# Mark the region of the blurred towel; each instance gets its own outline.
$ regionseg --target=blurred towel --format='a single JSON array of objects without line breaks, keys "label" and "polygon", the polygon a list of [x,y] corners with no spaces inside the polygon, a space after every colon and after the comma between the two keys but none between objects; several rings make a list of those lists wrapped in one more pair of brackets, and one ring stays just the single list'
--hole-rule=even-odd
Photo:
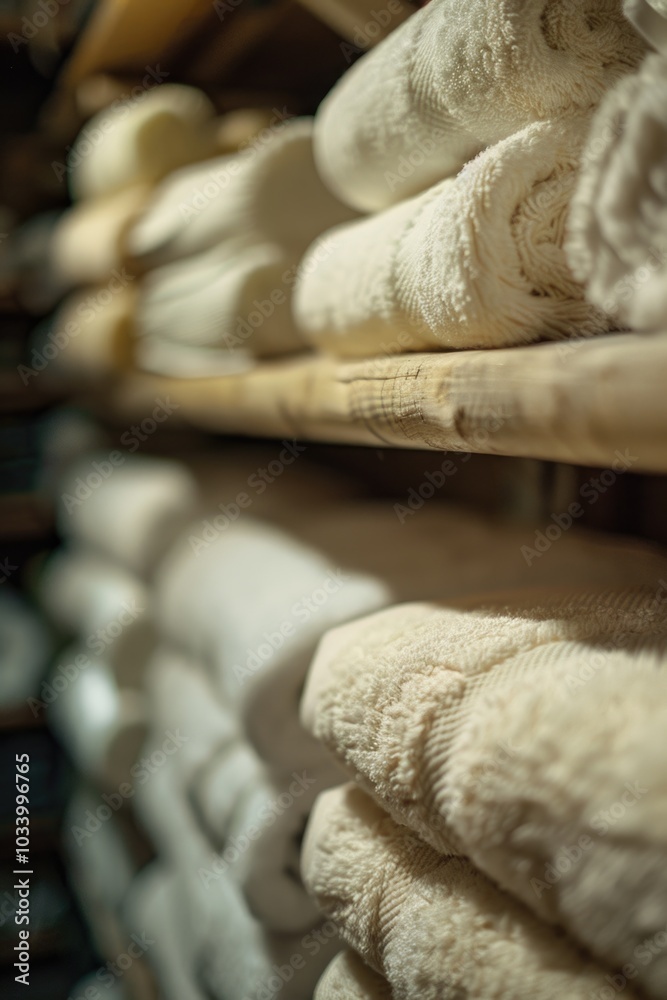
[{"label": "blurred towel", "polygon": [[354,951],[346,950],[338,954],[327,968],[318,983],[313,1000],[374,1000],[392,1000],[392,991],[388,982],[368,966],[363,961]]},{"label": "blurred towel", "polygon": [[103,656],[111,667],[120,686],[141,687],[146,663],[156,643],[148,590],[143,583],[118,565],[83,548],[74,547],[70,549],[61,548],[50,557],[40,580],[39,588],[41,603],[49,615],[60,628],[78,637],[82,645],[94,656]]},{"label": "blurred towel", "polygon": [[136,320],[138,337],[208,349],[219,347],[253,356],[271,356],[294,351],[304,346],[292,317],[291,297],[295,268],[283,252],[269,245],[241,248],[234,244],[225,244],[217,248],[150,272],[140,289]]},{"label": "blurred towel", "polygon": [[323,794],[316,804],[306,835],[302,863],[305,882],[340,929],[341,935],[375,971],[387,978],[392,995],[403,1000],[436,1000],[466,996],[480,1000],[556,998],[587,1000],[605,984],[604,973],[551,928],[543,924],[477,870],[466,857],[441,856],[404,827],[398,825],[355,785],[346,785]]},{"label": "blurred towel", "polygon": [[618,77],[638,64],[645,47],[621,13],[621,0],[551,0],[471,0],[463,6],[456,0],[432,0],[349,70],[321,105],[315,125],[315,156],[323,178],[341,199],[361,211],[376,211],[424,190],[442,178],[453,175],[484,146],[503,140],[531,123],[593,108]]},{"label": "blurred towel", "polygon": [[638,73],[621,81],[605,100],[595,118],[583,156],[581,175],[568,218],[569,236],[566,245],[570,264],[578,278],[585,282],[588,299],[609,314],[618,326],[627,325],[636,329],[663,330],[667,316],[667,56],[650,55]]},{"label": "blurred towel", "polygon": [[35,353],[45,359],[41,368],[53,359],[55,368],[78,379],[103,379],[131,367],[133,355],[135,293],[131,277],[123,270],[115,269],[107,284],[71,293],[59,306],[51,319],[38,326],[33,337],[33,364],[36,368]]},{"label": "blurred towel", "polygon": [[593,592],[548,591],[469,602],[461,609],[430,604],[403,605],[333,631],[322,642],[310,673],[302,706],[303,721],[392,815],[441,852],[459,851],[545,919],[562,925],[597,956],[613,965],[634,964],[637,981],[651,997],[663,997],[667,986],[667,956],[660,950],[647,965],[642,958],[642,942],[663,936],[667,920],[667,857],[661,819],[667,805],[665,768],[655,748],[667,722],[667,675],[663,666],[667,649],[667,581],[657,588]]},{"label": "blurred towel", "polygon": [[100,197],[136,183],[153,183],[186,163],[201,159],[212,153],[212,137],[204,127],[214,114],[213,106],[205,95],[197,89],[176,84],[161,84],[131,100],[114,102],[112,108],[102,110],[86,123],[77,137],[68,158],[71,191],[74,199]]},{"label": "blurred towel", "polygon": [[605,331],[608,319],[585,300],[583,290],[573,277],[562,249],[565,215],[576,181],[580,148],[590,121],[581,115],[564,121],[533,124],[484,151],[451,179],[447,179],[425,193],[369,218],[329,232],[305,254],[295,292],[295,316],[305,339],[322,349],[344,356],[451,347],[464,348],[496,347]]},{"label": "blurred towel", "polygon": [[667,3],[663,0],[624,0],[624,12],[637,30],[652,47],[666,55],[667,55]]},{"label": "blurred towel", "polygon": [[135,259],[151,259],[152,265],[169,262],[231,240],[248,245],[267,244],[280,247],[292,257],[298,257],[315,237],[333,226],[353,218],[357,214],[338,202],[319,178],[313,159],[312,120],[304,118],[279,122],[272,130],[266,129],[239,153],[180,171],[161,184],[142,219],[137,222],[128,236],[128,250]]},{"label": "blurred towel", "polygon": [[[129,451],[113,450],[89,454],[70,465],[60,482],[60,502],[58,506],[58,527],[64,537],[106,555],[141,577],[149,576],[158,560],[169,547],[178,532],[196,510],[197,490],[193,477],[182,464],[175,461],[133,455]],[[145,428],[153,431],[177,409],[167,400],[157,399],[155,408],[144,423]],[[121,435],[136,449],[149,434],[138,427]]]},{"label": "blurred towel", "polygon": [[40,682],[45,674],[52,651],[52,639],[44,621],[30,605],[21,594],[9,588],[5,583],[0,592],[0,649],[2,649],[3,665],[0,671],[0,709],[22,708],[28,699],[38,697]]}]

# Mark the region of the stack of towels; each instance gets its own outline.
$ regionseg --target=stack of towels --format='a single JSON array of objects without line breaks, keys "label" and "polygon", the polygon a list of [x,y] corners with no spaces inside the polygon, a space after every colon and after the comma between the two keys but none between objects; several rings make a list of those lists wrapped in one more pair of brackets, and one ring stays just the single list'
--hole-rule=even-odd
[{"label": "stack of towels", "polygon": [[[61,482],[61,529],[70,550],[55,556],[42,589],[56,619],[77,631],[90,663],[73,675],[48,710],[54,725],[98,796],[74,802],[69,833],[87,847],[73,852],[80,884],[121,914],[128,933],[146,933],[154,943],[146,954],[169,1000],[308,998],[330,961],[318,995],[422,997],[576,996],[605,985],[605,963],[624,935],[623,966],[662,913],[657,901],[660,884],[641,852],[630,871],[613,835],[574,870],[575,879],[551,884],[562,844],[568,859],[585,855],[583,821],[568,796],[584,811],[610,810],[643,775],[630,774],[630,752],[614,786],[597,776],[619,765],[607,737],[637,739],[618,719],[628,708],[615,687],[606,710],[590,719],[591,739],[572,741],[573,754],[587,752],[576,771],[558,741],[601,696],[606,658],[629,657],[628,674],[652,659],[636,643],[654,635],[667,562],[642,545],[570,532],[530,567],[521,553],[533,530],[492,524],[434,501],[403,524],[388,501],[355,498],[351,486],[295,458],[286,442],[279,453],[250,448],[187,464],[116,453],[109,476],[101,452],[78,459]],[[122,799],[135,812],[156,846],[156,861],[114,884],[76,816],[99,816],[99,806]],[[641,915],[629,930],[628,908],[594,910],[599,887],[596,863],[614,867]],[[595,603],[569,597],[574,584],[595,589],[615,581],[637,589],[603,614]],[[530,586],[551,588],[545,598],[472,600],[474,594]],[[150,633],[116,611],[140,599],[150,617]],[[529,754],[527,729],[541,714],[540,749]],[[574,680],[540,686],[563,661]],[[524,704],[512,687],[536,666]],[[389,610],[395,602],[430,602],[435,594],[452,606],[420,603]],[[600,964],[577,954],[574,939],[588,946]],[[93,651],[90,639],[103,635],[105,649]],[[340,937],[357,952],[339,955]],[[549,925],[566,923],[571,940]],[[350,773],[362,787],[342,787]],[[531,915],[529,894],[541,890]]]}]

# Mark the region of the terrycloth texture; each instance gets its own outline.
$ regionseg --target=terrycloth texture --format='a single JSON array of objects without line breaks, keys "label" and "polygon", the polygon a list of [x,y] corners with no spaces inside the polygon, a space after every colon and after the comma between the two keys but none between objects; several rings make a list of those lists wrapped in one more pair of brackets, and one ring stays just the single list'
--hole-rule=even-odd
[{"label": "terrycloth texture", "polygon": [[621,81],[605,100],[595,118],[582,160],[582,171],[568,219],[569,234],[566,247],[571,267],[580,280],[585,281],[588,299],[609,314],[617,325],[627,325],[639,329],[664,329],[667,318],[667,57],[652,54],[645,61],[639,73]]},{"label": "terrycloth texture", "polygon": [[292,956],[301,955],[304,960],[289,981],[289,1000],[310,1000],[317,979],[337,949],[337,942],[332,935],[314,951],[310,935],[269,934],[249,913],[241,894],[228,870],[234,863],[234,855],[217,856],[195,823],[193,814],[181,793],[173,774],[174,755],[165,762],[140,789],[136,798],[137,811],[156,843],[162,860],[172,867],[177,876],[181,937],[186,959],[205,995],[224,1000],[262,1000],[262,990],[266,991],[277,972],[274,966],[289,967]]},{"label": "terrycloth texture", "polygon": [[318,110],[315,131],[315,157],[322,176],[339,198],[362,211],[377,211],[421,191],[441,179],[454,174],[482,147],[503,140],[530,123],[593,108],[618,77],[638,64],[645,46],[623,17],[620,0],[473,0],[462,6],[457,0],[432,0],[345,74]]},{"label": "terrycloth texture", "polygon": [[[330,352],[344,356],[445,347],[476,348],[501,346],[601,332],[609,325],[606,317],[584,300],[583,292],[568,268],[563,249],[564,218],[576,181],[579,154],[588,126],[588,116],[576,116],[563,121],[533,124],[482,152],[454,178],[447,179],[421,195],[374,216],[329,232],[307,252],[295,290],[294,310],[305,339]],[[331,244],[325,253],[324,240]]]},{"label": "terrycloth texture", "polygon": [[62,742],[79,771],[106,789],[118,790],[119,785],[129,781],[147,730],[145,700],[139,692],[118,687],[110,667],[100,658],[92,661],[84,647],[76,645],[68,648],[61,654],[50,679],[51,691],[46,690],[42,697],[47,706],[49,724]]},{"label": "terrycloth texture", "polygon": [[589,1000],[594,990],[606,986],[602,970],[496,886],[463,857],[442,857],[403,826],[399,826],[356,786],[348,785],[326,792],[316,803],[305,838],[302,864],[305,881],[347,941],[371,967],[387,979],[395,1000],[454,1000],[469,996],[481,1000]]},{"label": "terrycloth texture", "polygon": [[180,171],[162,183],[142,218],[128,236],[128,251],[137,259],[149,258],[154,263],[166,263],[191,254],[200,252],[231,239],[250,245],[262,244],[277,245],[295,258],[300,256],[313,239],[328,229],[357,215],[337,200],[320,179],[314,164],[312,142],[313,122],[304,118],[281,123],[265,138],[260,137],[234,156],[221,158]]},{"label": "terrycloth texture", "polygon": [[101,197],[135,183],[153,183],[183,165],[212,154],[212,136],[208,135],[204,126],[214,113],[213,105],[203,93],[197,89],[175,84],[164,84],[148,91],[138,99],[118,103],[114,108],[101,111],[83,127],[74,144],[68,160],[70,187],[74,199]]},{"label": "terrycloth texture", "polygon": [[162,340],[204,349],[222,347],[230,351],[257,356],[270,356],[294,351],[304,346],[292,317],[291,301],[294,267],[285,254],[269,244],[240,249],[238,245],[231,243],[153,271],[145,279],[138,298],[136,324],[138,337]]},{"label": "terrycloth texture", "polygon": [[392,1000],[391,988],[385,979],[368,967],[356,953],[349,949],[338,954],[327,968],[318,983],[313,1000],[385,1000]]},{"label": "terrycloth texture", "polygon": [[[64,537],[86,545],[110,557],[141,577],[148,576],[158,560],[168,548],[179,530],[196,509],[197,489],[192,477],[183,465],[175,461],[136,456],[116,449],[87,455],[68,468],[60,483],[60,501],[57,512],[59,530]],[[171,416],[169,398],[156,401],[154,412],[156,426]],[[130,429],[120,440],[138,449],[141,439]]]},{"label": "terrycloth texture", "polygon": [[121,686],[141,687],[147,660],[155,646],[156,636],[152,620],[150,596],[144,584],[120,566],[83,548],[74,547],[70,549],[61,548],[50,557],[39,583],[41,605],[60,628],[77,635],[90,656],[104,656]]},{"label": "terrycloth texture", "polygon": [[135,185],[117,191],[105,197],[88,200],[74,206],[63,213],[54,229],[49,245],[48,267],[50,280],[56,282],[64,289],[77,285],[102,284],[107,280],[114,268],[121,268],[123,264],[123,238],[129,226],[138,215],[148,196],[148,187]]},{"label": "terrycloth texture", "polygon": [[663,950],[646,963],[644,941],[662,935],[667,924],[667,859],[663,826],[667,789],[663,762],[655,750],[667,721],[667,581],[657,588],[591,592],[546,591],[470,602],[464,610],[433,604],[404,605],[330,633],[322,643],[311,670],[302,705],[302,720],[394,817],[443,854],[464,853],[480,868],[547,920],[560,924],[601,959],[619,967],[631,962],[637,969],[637,981],[651,997],[664,997],[667,986],[667,957]]},{"label": "terrycloth texture", "polygon": [[667,3],[663,0],[624,0],[624,13],[637,30],[652,47],[667,55]]},{"label": "terrycloth texture", "polygon": [[533,531],[506,529],[434,503],[402,525],[387,502],[340,505],[333,513],[302,519],[283,532],[247,515],[208,535],[204,545],[201,530],[189,529],[161,565],[156,584],[156,612],[163,635],[210,667],[228,703],[238,706],[249,740],[270,765],[287,773],[305,766],[331,771],[331,764],[313,739],[298,725],[298,699],[315,646],[327,629],[398,601],[430,598],[435,593],[449,598],[520,585],[653,582],[667,572],[667,564],[660,554],[605,539],[596,542],[572,531],[540,559],[527,566],[520,547],[533,541]]},{"label": "terrycloth texture", "polygon": [[135,298],[134,289],[124,271],[116,270],[106,285],[73,292],[61,303],[51,319],[37,327],[32,339],[36,352],[48,361],[52,360],[55,367],[79,379],[90,378],[108,379],[109,373],[129,369],[132,363],[133,349]]}]

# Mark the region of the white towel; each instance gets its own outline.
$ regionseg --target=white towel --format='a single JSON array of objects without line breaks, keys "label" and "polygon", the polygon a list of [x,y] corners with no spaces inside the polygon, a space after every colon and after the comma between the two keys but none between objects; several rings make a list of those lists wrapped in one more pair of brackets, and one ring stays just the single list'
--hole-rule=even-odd
[{"label": "white towel", "polygon": [[143,697],[138,691],[119,688],[110,667],[101,658],[92,660],[82,646],[72,645],[61,654],[50,677],[50,690],[46,689],[42,697],[47,704],[47,719],[79,771],[102,787],[115,791],[123,784],[131,783],[133,769],[146,736],[146,705]]},{"label": "white towel", "polygon": [[348,949],[336,956],[327,968],[318,983],[313,1000],[374,1000],[392,1000],[391,988],[385,979],[364,963],[357,953]]},{"label": "white towel", "polygon": [[225,348],[231,352],[261,357],[288,353],[304,346],[292,316],[291,299],[295,268],[289,257],[271,245],[241,248],[236,244],[230,243],[152,271],[146,278],[139,292],[136,320],[137,336],[152,338],[154,342],[165,340],[202,349]]},{"label": "white towel", "polygon": [[667,959],[662,947],[647,962],[645,940],[658,945],[667,927],[666,855],[662,819],[667,803],[667,787],[662,759],[654,751],[667,721],[667,580],[658,586],[616,591],[534,591],[469,602],[461,609],[434,604],[406,604],[329,633],[321,645],[310,672],[302,707],[302,718],[358,780],[393,816],[442,853],[464,853],[483,871],[546,920],[561,925],[604,962],[634,969],[625,975],[657,999],[666,995]]},{"label": "white towel", "polygon": [[162,183],[142,219],[137,222],[128,236],[128,250],[136,259],[148,258],[153,264],[164,263],[207,249],[231,239],[250,245],[263,244],[276,245],[297,258],[315,237],[330,227],[353,218],[356,214],[338,201],[320,179],[313,160],[312,138],[313,120],[304,118],[278,123],[266,138],[261,135],[234,156],[220,158],[179,172]]},{"label": "white towel", "polygon": [[442,857],[403,826],[398,825],[355,785],[346,785],[325,793],[317,802],[306,834],[302,863],[304,878],[327,914],[339,925],[341,935],[391,986],[391,995],[399,1000],[451,1000],[467,996],[482,1000],[555,1000],[588,1000],[606,985],[603,970],[488,879],[464,857]]},{"label": "white towel", "polygon": [[454,177],[443,181],[423,194],[369,218],[332,231],[311,246],[302,264],[294,298],[295,316],[305,338],[314,345],[337,355],[367,355],[409,350],[494,347],[600,332],[609,326],[606,317],[586,301],[567,264],[562,244],[566,211],[576,182],[580,150],[589,121],[585,115],[565,120],[532,124],[481,153]]},{"label": "white towel", "polygon": [[156,644],[149,592],[142,582],[118,565],[84,548],[75,547],[58,549],[48,561],[39,583],[39,592],[42,605],[53,620],[63,629],[76,636],[90,657],[102,656],[112,669],[120,686],[140,688],[148,659]]},{"label": "white towel", "polygon": [[3,652],[3,665],[0,671],[0,706],[5,709],[20,707],[30,698],[38,698],[39,685],[45,673],[52,650],[52,639],[45,623],[23,597],[5,584],[0,593],[0,648]]},{"label": "white towel", "polygon": [[569,235],[566,246],[570,263],[579,280],[585,281],[589,300],[607,312],[617,325],[628,325],[636,329],[663,330],[667,314],[667,55],[650,55],[638,73],[621,81],[605,100],[594,119],[588,142],[583,155],[581,175],[568,218]]},{"label": "white towel", "polygon": [[606,89],[621,75],[638,64],[645,46],[622,16],[621,0],[570,0],[545,4],[544,0],[471,0],[462,7],[458,0],[432,0],[349,70],[323,103],[316,118],[315,149],[317,164],[326,182],[342,200],[363,211],[377,211],[425,189],[441,179],[454,174],[485,145],[499,142],[531,123],[595,107]]},{"label": "white towel", "polygon": [[624,0],[624,12],[637,30],[653,48],[667,55],[667,3],[663,0]]},{"label": "white towel", "polygon": [[153,183],[183,165],[212,154],[212,137],[204,127],[214,113],[213,105],[202,92],[194,88],[173,84],[164,84],[145,92],[137,99],[115,103],[114,107],[101,111],[86,123],[77,137],[68,159],[71,192],[75,199],[99,197],[136,183]]},{"label": "white towel", "polygon": [[58,528],[63,536],[110,557],[141,577],[148,576],[178,532],[196,510],[197,488],[192,476],[182,464],[175,461],[132,455],[149,433],[171,416],[175,409],[168,398],[156,400],[151,420],[154,425],[130,429],[121,436],[121,443],[127,443],[131,451],[115,449],[93,453],[79,459],[68,468],[60,483],[60,500],[57,511]]}]

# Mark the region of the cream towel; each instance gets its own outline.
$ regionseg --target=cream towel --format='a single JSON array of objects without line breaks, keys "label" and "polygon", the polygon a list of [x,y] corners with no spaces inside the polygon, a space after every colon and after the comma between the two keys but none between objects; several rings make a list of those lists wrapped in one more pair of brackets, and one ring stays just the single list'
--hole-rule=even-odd
[{"label": "cream towel", "polygon": [[638,64],[645,46],[623,17],[619,0],[472,0],[463,7],[457,0],[432,0],[347,72],[323,103],[316,118],[315,155],[322,177],[342,200],[362,211],[377,211],[421,191],[441,179],[454,174],[480,149],[508,137],[531,123],[592,108],[618,77]]},{"label": "cream towel", "polygon": [[271,356],[293,351],[304,346],[292,317],[291,294],[295,270],[288,256],[268,244],[242,249],[231,243],[181,261],[156,269],[147,276],[140,291],[137,308],[136,325],[139,336],[202,348],[224,347],[230,351],[259,356]]},{"label": "cream towel", "polygon": [[667,55],[667,3],[663,0],[624,0],[624,12],[637,30],[652,47]]},{"label": "cream towel", "polygon": [[551,928],[535,919],[526,908],[501,891],[464,857],[442,857],[403,826],[398,825],[355,785],[346,785],[323,794],[316,805],[306,834],[302,863],[305,881],[347,941],[374,970],[386,978],[396,1000],[452,1000],[469,996],[481,1000],[590,1000],[594,990],[606,986],[603,972]]},{"label": "cream towel", "polygon": [[189,795],[194,811],[203,830],[213,846],[219,852],[224,849],[229,839],[234,812],[246,793],[261,783],[265,776],[264,768],[254,749],[244,739],[237,739],[220,747],[195,776],[189,790]]},{"label": "cream towel", "polygon": [[584,300],[583,292],[571,274],[562,248],[565,214],[575,185],[580,151],[589,119],[581,116],[564,121],[533,124],[482,152],[453,179],[447,179],[421,195],[365,220],[329,232],[307,252],[295,291],[294,310],[305,339],[330,352],[344,356],[451,347],[464,348],[495,347],[604,331],[608,324],[606,317]]},{"label": "cream towel", "polygon": [[636,982],[657,998],[666,995],[667,961],[664,949],[646,962],[644,939],[659,941],[667,926],[666,855],[662,823],[667,797],[664,769],[654,747],[667,722],[666,674],[659,669],[667,648],[666,582],[657,588],[593,592],[548,591],[470,602],[467,609],[422,604],[404,605],[330,633],[322,643],[311,670],[302,705],[302,719],[391,814],[442,853],[466,853],[475,864],[547,920],[561,924],[598,957],[619,967],[632,963]]},{"label": "cream towel", "polygon": [[75,199],[100,197],[135,183],[153,183],[183,165],[212,154],[213,138],[204,127],[214,114],[213,105],[202,92],[194,88],[172,84],[164,84],[146,92],[137,100],[117,103],[115,107],[101,111],[84,126],[76,139],[68,160],[71,193]]},{"label": "cream towel", "polygon": [[55,368],[78,379],[108,379],[109,375],[129,369],[132,363],[133,349],[135,298],[134,289],[124,271],[116,270],[106,285],[73,292],[60,304],[50,321],[37,328],[33,341],[36,353],[49,361],[53,360]]},{"label": "cream towel", "polygon": [[251,144],[237,154],[183,170],[163,182],[141,220],[134,226],[128,237],[128,250],[137,259],[150,259],[153,264],[164,263],[207,249],[231,239],[250,245],[263,244],[277,245],[296,258],[324,231],[357,215],[331,195],[319,177],[313,159],[311,119],[303,118],[282,123],[266,138]]},{"label": "cream towel", "polygon": [[392,1000],[391,988],[385,979],[368,967],[354,951],[346,950],[337,955],[326,969],[317,986],[313,1000],[373,1000]]},{"label": "cream towel", "polygon": [[583,157],[581,175],[568,218],[569,236],[566,245],[569,261],[578,278],[586,282],[588,299],[609,314],[617,325],[627,325],[639,329],[664,329],[667,309],[667,57],[652,54],[645,61],[639,73],[621,81],[605,100],[595,118]]},{"label": "cream towel", "polygon": [[43,698],[47,705],[48,722],[65,747],[70,757],[80,772],[104,788],[116,791],[121,784],[131,782],[131,773],[146,735],[146,706],[144,698],[138,691],[119,688],[110,667],[101,659],[91,660],[83,647],[75,645],[66,649],[60,656],[50,679],[51,692],[45,688]]},{"label": "cream towel", "polygon": [[[60,501],[57,512],[58,528],[64,537],[106,555],[142,578],[148,576],[182,527],[197,509],[197,488],[192,476],[182,464],[169,460],[141,457],[117,449],[89,454],[73,463],[63,475],[60,485]],[[171,416],[171,402],[157,399],[154,413],[156,427]],[[129,429],[121,438],[126,437],[134,450],[140,446],[141,435],[148,436],[138,427],[138,434]]]},{"label": "cream towel", "polygon": [[201,530],[189,530],[164,560],[156,584],[156,613],[164,636],[188,650],[213,671],[224,697],[239,709],[248,737],[264,760],[283,773],[306,766],[337,776],[316,742],[298,726],[298,700],[316,643],[327,629],[400,600],[429,599],[435,593],[452,598],[491,589],[528,585],[657,581],[667,570],[664,557],[648,549],[605,539],[598,541],[572,531],[529,567],[521,554],[521,545],[534,542],[533,530],[505,529],[434,502],[402,525],[386,501],[339,505],[334,512],[305,518],[282,532],[246,515],[201,541]]},{"label": "cream towel", "polygon": [[77,635],[90,656],[103,656],[110,666],[120,686],[141,687],[146,663],[156,644],[156,635],[152,619],[150,595],[144,584],[121,567],[83,548],[75,547],[56,551],[49,559],[39,582],[39,593],[42,606],[60,628]]},{"label": "cream towel", "polygon": [[84,201],[65,211],[54,229],[49,245],[48,271],[50,279],[64,289],[77,285],[92,285],[103,284],[115,268],[121,268],[124,262],[123,238],[128,228],[140,212],[148,195],[148,187],[135,185],[117,191],[107,196]]}]

